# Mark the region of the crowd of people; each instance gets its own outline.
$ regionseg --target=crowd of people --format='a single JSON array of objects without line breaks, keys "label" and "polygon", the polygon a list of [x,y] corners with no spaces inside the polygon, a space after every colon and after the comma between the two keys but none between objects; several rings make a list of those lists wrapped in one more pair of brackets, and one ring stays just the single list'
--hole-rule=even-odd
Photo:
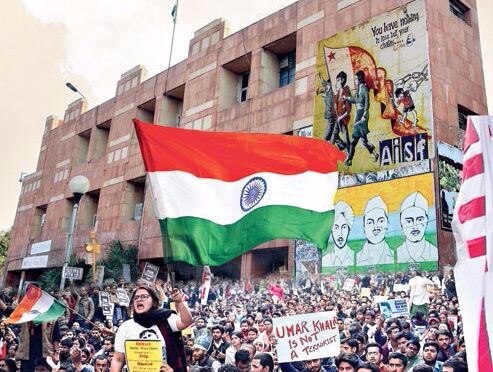
[{"label": "crowd of people", "polygon": [[[467,372],[466,354],[459,308],[452,275],[442,278],[437,274],[416,272],[412,274],[351,276],[353,287],[343,289],[347,275],[335,275],[318,278],[305,277],[295,282],[277,275],[245,282],[213,278],[208,297],[204,302],[200,300],[199,282],[169,284],[158,279],[154,285],[142,282],[126,283],[123,279],[100,288],[94,285],[72,285],[65,291],[44,289],[67,307],[65,313],[56,321],[36,324],[30,322],[15,325],[4,322],[19,300],[4,290],[0,297],[0,372],[24,371],[35,372],[58,371],[110,372],[126,370],[125,340],[154,339],[162,341],[162,363],[160,371],[222,372],[226,371],[337,372],[400,372],[404,371],[427,372]],[[333,310],[337,319],[341,354],[316,359],[278,363],[274,328],[275,318]],[[409,307],[408,314],[397,318],[385,317],[376,299],[383,295],[388,299],[405,299]],[[111,315],[104,315],[100,300],[102,291],[109,293],[113,310]],[[118,288],[126,288],[130,302],[123,304],[117,294]]]}]

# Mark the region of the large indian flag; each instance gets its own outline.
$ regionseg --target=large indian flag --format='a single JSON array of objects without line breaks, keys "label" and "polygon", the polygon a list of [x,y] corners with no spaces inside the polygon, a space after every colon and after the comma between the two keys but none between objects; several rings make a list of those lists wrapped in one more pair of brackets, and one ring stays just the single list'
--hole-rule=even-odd
[{"label": "large indian flag", "polygon": [[31,284],[29,284],[25,295],[14,311],[12,313],[6,320],[7,323],[13,323],[17,324],[32,321],[35,323],[39,323],[53,321],[59,318],[65,312],[65,306],[63,305],[54,298],[39,288]]},{"label": "large indian flag", "polygon": [[[155,209],[164,237],[165,257],[195,265],[221,265],[262,243],[278,238],[306,239],[322,248],[326,247],[333,219],[333,199],[338,184],[337,161],[344,159],[344,154],[328,143],[317,139],[274,134],[256,134],[209,132],[166,127],[144,123],[134,118],[135,126],[143,158],[152,189]],[[172,252],[166,252],[168,246]]]}]

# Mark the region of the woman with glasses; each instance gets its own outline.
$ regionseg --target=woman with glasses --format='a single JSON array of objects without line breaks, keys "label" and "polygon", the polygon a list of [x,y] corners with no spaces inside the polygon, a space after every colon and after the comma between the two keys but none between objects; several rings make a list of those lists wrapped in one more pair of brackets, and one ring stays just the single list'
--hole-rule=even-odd
[{"label": "woman with glasses", "polygon": [[149,340],[153,339],[161,341],[163,362],[170,366],[175,372],[186,371],[186,363],[183,343],[181,339],[181,331],[187,327],[192,323],[192,318],[188,307],[184,299],[183,293],[179,289],[174,289],[171,295],[174,303],[176,307],[177,313],[171,310],[159,308],[160,300],[155,290],[146,286],[141,285],[136,288],[131,297],[131,305],[134,317],[126,321],[120,326],[116,334],[114,347],[115,351],[111,364],[110,372],[120,372],[125,364],[125,341],[144,339]]}]

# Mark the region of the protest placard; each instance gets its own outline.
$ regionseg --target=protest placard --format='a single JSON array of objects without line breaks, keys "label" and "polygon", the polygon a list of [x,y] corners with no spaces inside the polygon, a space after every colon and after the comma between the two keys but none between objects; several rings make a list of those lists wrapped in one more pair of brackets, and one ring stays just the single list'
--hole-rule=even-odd
[{"label": "protest placard", "polygon": [[114,309],[114,303],[106,303],[99,305],[101,306],[103,315],[107,318],[110,319],[113,317]]},{"label": "protest placard", "polygon": [[103,284],[104,279],[105,267],[103,266],[97,266],[96,269],[96,278],[95,282],[97,286],[101,287]]},{"label": "protest placard", "polygon": [[127,362],[127,367],[130,372],[154,372],[159,371],[163,362],[162,357],[162,346],[160,340],[125,340],[125,351]]},{"label": "protest placard", "polygon": [[361,298],[365,297],[370,298],[371,296],[371,289],[369,288],[361,288],[360,292],[360,296]]},{"label": "protest placard", "polygon": [[122,264],[122,275],[124,279],[126,282],[130,282],[132,281],[131,276],[131,269],[129,264]]},{"label": "protest placard", "polygon": [[354,287],[355,283],[355,280],[351,278],[347,278],[344,283],[344,285],[342,289],[346,291],[352,291]]},{"label": "protest placard", "polygon": [[127,292],[124,288],[117,288],[116,292],[118,300],[121,306],[123,306],[128,307],[130,303],[130,299]]},{"label": "protest placard", "polygon": [[110,293],[105,291],[100,291],[99,294],[99,299],[100,305],[105,304],[109,304],[110,302]]},{"label": "protest placard", "polygon": [[395,318],[403,316],[409,316],[409,312],[407,302],[405,299],[388,299],[379,302],[380,308],[382,314],[386,319],[391,318]]},{"label": "protest placard", "polygon": [[279,361],[279,363],[308,360],[339,355],[340,351],[340,341],[336,313],[333,311],[326,312],[303,314],[291,316],[273,318],[273,333],[277,341],[276,347]]},{"label": "protest placard", "polygon": [[157,276],[159,272],[159,267],[148,262],[146,262],[142,274],[141,279],[150,283],[155,283]]}]

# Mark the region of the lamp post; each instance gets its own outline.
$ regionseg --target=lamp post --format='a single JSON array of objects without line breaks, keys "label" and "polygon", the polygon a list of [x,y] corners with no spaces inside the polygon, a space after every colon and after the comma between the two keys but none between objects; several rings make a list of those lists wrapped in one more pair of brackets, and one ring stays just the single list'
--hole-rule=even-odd
[{"label": "lamp post", "polygon": [[73,248],[73,238],[79,204],[82,197],[89,189],[90,185],[89,180],[84,176],[80,175],[72,178],[69,183],[69,190],[73,193],[74,201],[70,222],[69,231],[67,238],[65,250],[65,255],[64,262],[60,284],[60,290],[63,290],[65,286],[65,281],[64,274],[69,263]]},{"label": "lamp post", "polygon": [[78,93],[84,100],[85,98],[85,97],[72,83],[68,82],[67,81],[66,85],[68,88],[74,92]]}]

